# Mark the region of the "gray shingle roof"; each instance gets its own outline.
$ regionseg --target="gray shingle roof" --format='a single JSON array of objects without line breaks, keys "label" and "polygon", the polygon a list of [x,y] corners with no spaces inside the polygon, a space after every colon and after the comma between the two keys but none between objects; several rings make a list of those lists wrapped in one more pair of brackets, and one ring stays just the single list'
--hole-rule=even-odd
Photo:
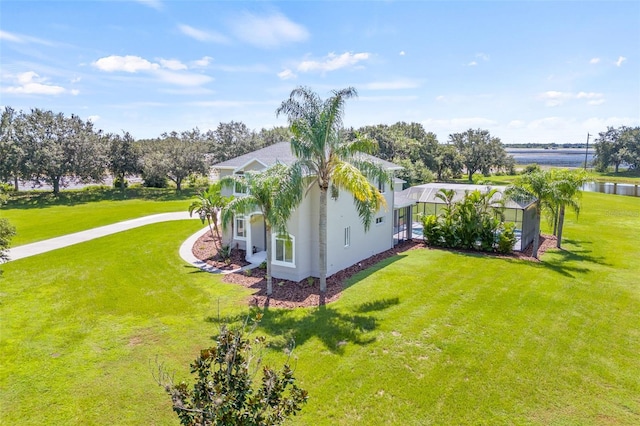
[{"label": "gray shingle roof", "polygon": [[[291,152],[290,142],[281,142],[229,160],[213,165],[213,168],[222,169],[232,169],[234,170],[247,164],[254,160],[258,160],[268,167],[273,165],[277,162],[288,165],[293,163],[296,159],[295,155]],[[393,163],[392,163],[367,154],[363,154],[364,158],[374,162],[379,163],[388,170],[398,170],[403,168]]]}]

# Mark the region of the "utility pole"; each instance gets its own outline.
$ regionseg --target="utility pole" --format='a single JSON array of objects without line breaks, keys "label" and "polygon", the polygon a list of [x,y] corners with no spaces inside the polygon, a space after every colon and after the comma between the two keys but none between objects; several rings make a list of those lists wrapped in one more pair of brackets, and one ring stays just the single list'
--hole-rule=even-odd
[{"label": "utility pole", "polygon": [[585,154],[584,169],[586,172],[587,168],[588,158],[589,140],[590,134],[588,133],[587,137],[587,141]]}]

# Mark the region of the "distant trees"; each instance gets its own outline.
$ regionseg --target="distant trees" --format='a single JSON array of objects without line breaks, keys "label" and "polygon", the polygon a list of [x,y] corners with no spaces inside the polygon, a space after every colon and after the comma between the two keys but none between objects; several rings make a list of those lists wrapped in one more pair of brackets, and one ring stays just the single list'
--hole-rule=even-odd
[{"label": "distant trees", "polygon": [[192,174],[199,174],[204,175],[208,173],[208,162],[206,156],[206,145],[197,128],[191,131],[163,133],[159,139],[145,141],[141,143],[143,154],[143,162],[142,173],[146,186],[164,186],[164,180],[168,179],[174,182],[178,191],[182,190],[182,184],[185,178]]},{"label": "distant trees", "polygon": [[58,194],[61,187],[65,187],[70,181],[77,181],[84,182],[101,180],[104,176],[105,152],[104,146],[101,142],[100,133],[94,130],[91,121],[85,121],[74,115],[66,118],[63,114],[37,109],[33,109],[29,114],[21,113],[15,121],[14,136],[20,146],[22,158],[22,164],[15,170],[22,178],[33,181],[38,184],[47,183],[53,187],[54,194]]},{"label": "distant trees", "polygon": [[514,163],[512,157],[508,156],[499,138],[495,137],[491,137],[489,131],[478,129],[476,130],[470,129],[465,132],[450,134],[449,139],[450,143],[454,145],[459,152],[470,182],[473,180],[473,174],[477,172],[481,172],[485,175],[489,175],[492,169],[508,169],[513,168]]},{"label": "distant trees", "polygon": [[634,169],[640,168],[640,127],[630,127],[622,126],[618,128],[608,127],[606,131],[600,132],[595,145],[595,154],[593,162],[595,168],[599,171],[606,171],[609,166],[614,166],[615,173],[619,173],[619,168],[623,163]]},{"label": "distant trees", "polygon": [[[5,218],[0,218],[0,264],[1,264],[9,260],[9,257],[7,252],[10,246],[11,240],[14,235],[15,235],[16,231],[15,227]],[[0,208],[6,202],[8,198],[4,191],[4,187],[0,186]],[[0,269],[0,273],[2,272]]]},{"label": "distant trees", "polygon": [[25,158],[24,145],[21,140],[16,137],[16,127],[19,123],[18,118],[19,116],[13,108],[9,107],[5,107],[0,118],[0,160],[0,182],[13,182],[15,191],[19,191],[19,180],[24,178],[27,173]]},{"label": "distant trees", "polygon": [[126,177],[140,174],[142,170],[141,157],[139,147],[135,145],[133,137],[126,131],[122,136],[115,134],[110,134],[106,136],[108,142],[107,167],[114,179],[114,182],[118,183],[121,190],[125,189],[126,181]]}]

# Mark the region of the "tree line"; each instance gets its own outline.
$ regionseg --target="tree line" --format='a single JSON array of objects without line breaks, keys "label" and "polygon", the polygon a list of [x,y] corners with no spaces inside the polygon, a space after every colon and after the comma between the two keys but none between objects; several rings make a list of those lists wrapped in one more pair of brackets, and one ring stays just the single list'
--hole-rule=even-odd
[{"label": "tree line", "polygon": [[92,122],[74,115],[70,116],[34,108],[29,112],[18,112],[10,107],[5,107],[0,118],[0,182],[12,183],[15,191],[20,190],[20,182],[30,182],[38,186],[49,184],[55,194],[71,183],[88,183],[103,182],[107,175],[112,175],[115,185],[124,189],[127,177],[142,176],[145,186],[166,187],[171,180],[179,191],[187,177],[194,175],[207,175],[210,165],[277,142],[289,140],[288,128],[263,129],[259,132],[250,131],[245,124],[237,122],[220,123],[217,129],[203,132],[196,128],[190,131],[163,133],[159,138],[135,140],[130,133],[117,134],[107,133],[95,128]]},{"label": "tree line", "polygon": [[605,171],[613,165],[615,173],[618,173],[620,165],[626,165],[631,169],[640,170],[640,127],[630,127],[622,126],[618,128],[608,127],[606,131],[600,132],[595,145],[595,154],[593,162],[593,166],[599,171]]}]

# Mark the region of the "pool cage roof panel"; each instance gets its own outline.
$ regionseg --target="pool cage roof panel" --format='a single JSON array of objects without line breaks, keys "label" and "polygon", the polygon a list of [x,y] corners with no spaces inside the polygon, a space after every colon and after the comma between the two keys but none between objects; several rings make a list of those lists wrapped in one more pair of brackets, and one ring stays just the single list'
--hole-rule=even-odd
[{"label": "pool cage roof panel", "polygon": [[453,202],[457,202],[464,198],[465,193],[477,190],[483,193],[488,192],[493,189],[497,190],[491,200],[492,204],[499,205],[501,201],[504,201],[504,207],[511,209],[526,209],[536,201],[536,198],[518,199],[507,198],[505,194],[506,186],[497,186],[466,184],[434,183],[430,183],[411,187],[395,195],[413,200],[417,203],[446,204],[443,200],[437,197],[440,189],[454,190],[455,194],[453,198]]}]

